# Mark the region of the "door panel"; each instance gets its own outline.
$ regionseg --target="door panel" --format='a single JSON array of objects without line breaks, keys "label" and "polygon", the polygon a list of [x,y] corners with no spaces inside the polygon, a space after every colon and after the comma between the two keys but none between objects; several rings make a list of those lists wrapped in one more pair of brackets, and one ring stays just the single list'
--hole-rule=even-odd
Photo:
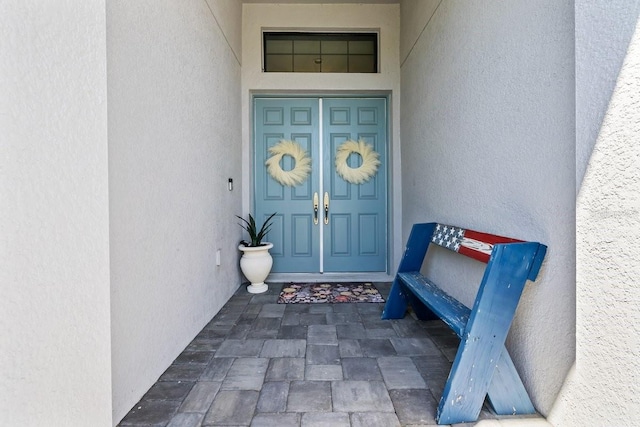
[{"label": "door panel", "polygon": [[[385,271],[387,259],[386,251],[387,238],[386,159],[387,136],[386,123],[386,98],[369,98],[347,99],[335,98],[323,100],[323,117],[329,117],[323,124],[323,137],[326,147],[323,151],[324,175],[324,187],[330,197],[329,224],[325,225],[323,261],[325,271],[346,272]],[[361,139],[370,144],[379,155],[380,165],[376,174],[367,182],[360,184],[353,184],[346,181],[335,172],[335,158],[339,145],[350,139],[357,141]],[[349,166],[355,169],[361,165],[361,157],[356,154],[351,154],[346,161]]]},{"label": "door panel", "polygon": [[[270,251],[274,260],[272,272],[308,272],[319,271],[320,265],[319,230],[313,223],[313,194],[319,187],[319,175],[313,173],[313,169],[317,167],[319,149],[318,145],[319,113],[317,99],[292,99],[256,98],[254,115],[255,135],[254,159],[255,163],[254,186],[255,208],[256,218],[264,219],[274,212],[278,212],[267,239],[275,245]],[[307,151],[312,160],[312,172],[302,184],[292,187],[282,185],[269,175],[264,163],[270,156],[269,149],[283,139],[296,141]],[[284,171],[290,170],[296,165],[290,156],[284,156],[280,164]]]},{"label": "door panel", "polygon": [[[273,212],[278,212],[268,238],[275,245],[271,251],[274,261],[273,272],[363,272],[386,271],[387,261],[387,195],[387,115],[386,98],[256,98],[254,104],[254,153],[255,169],[254,190],[256,218],[263,219]],[[265,162],[270,156],[268,149],[282,139],[294,140],[306,149],[312,161],[311,172],[307,180],[295,187],[282,186],[267,173]],[[335,171],[335,155],[340,144],[350,139],[357,140],[362,139],[373,146],[381,163],[376,174],[367,182],[354,185],[341,178]],[[352,153],[347,160],[349,167],[356,168],[362,163],[359,155]],[[328,223],[324,224],[323,197],[326,191],[329,197]],[[317,192],[319,201],[318,224],[314,224],[313,197]],[[294,162],[290,156],[284,156],[280,166],[286,171],[293,168]]]}]

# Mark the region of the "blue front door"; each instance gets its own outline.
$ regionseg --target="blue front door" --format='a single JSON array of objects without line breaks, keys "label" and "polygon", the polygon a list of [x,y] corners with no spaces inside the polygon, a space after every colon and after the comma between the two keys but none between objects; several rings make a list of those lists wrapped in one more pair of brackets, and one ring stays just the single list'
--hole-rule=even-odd
[{"label": "blue front door", "polygon": [[[273,212],[279,212],[267,240],[275,245],[271,252],[274,259],[273,272],[384,272],[387,268],[387,102],[385,98],[254,98],[254,197],[256,218],[262,220]],[[292,146],[302,149],[311,162],[309,174],[300,178],[295,157],[301,158],[300,152],[290,151]],[[269,168],[265,163],[274,155],[278,166]],[[290,149],[287,153],[269,151],[273,147]],[[360,148],[364,146],[367,159],[363,157]],[[344,151],[347,146],[359,148]],[[291,182],[293,175],[298,181]]]}]

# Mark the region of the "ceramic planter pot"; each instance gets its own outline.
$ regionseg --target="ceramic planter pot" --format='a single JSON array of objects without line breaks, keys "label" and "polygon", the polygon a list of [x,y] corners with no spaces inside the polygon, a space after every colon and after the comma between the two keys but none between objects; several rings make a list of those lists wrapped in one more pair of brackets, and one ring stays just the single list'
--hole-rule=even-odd
[{"label": "ceramic planter pot", "polygon": [[273,247],[273,243],[265,243],[261,246],[253,247],[239,245],[239,250],[243,252],[240,262],[241,271],[244,275],[251,283],[247,288],[248,293],[260,293],[268,291],[268,286],[264,281],[270,273],[273,264],[273,260],[268,250]]}]

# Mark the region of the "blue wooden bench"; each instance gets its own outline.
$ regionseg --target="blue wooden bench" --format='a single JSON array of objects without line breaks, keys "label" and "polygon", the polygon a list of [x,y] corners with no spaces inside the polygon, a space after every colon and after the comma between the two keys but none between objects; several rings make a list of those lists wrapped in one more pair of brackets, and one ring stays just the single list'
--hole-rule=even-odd
[{"label": "blue wooden bench", "polygon": [[[476,421],[486,398],[498,415],[532,414],[535,410],[504,344],[526,281],[536,279],[547,249],[545,245],[535,242],[526,242],[510,238],[437,223],[414,224],[403,256],[382,314],[382,319],[397,319],[405,316],[407,306],[411,305],[418,318],[424,320],[440,318],[460,337],[461,341],[439,404],[436,417],[438,424],[449,424]],[[437,245],[487,264],[472,309],[462,304],[420,273],[429,245]]]}]

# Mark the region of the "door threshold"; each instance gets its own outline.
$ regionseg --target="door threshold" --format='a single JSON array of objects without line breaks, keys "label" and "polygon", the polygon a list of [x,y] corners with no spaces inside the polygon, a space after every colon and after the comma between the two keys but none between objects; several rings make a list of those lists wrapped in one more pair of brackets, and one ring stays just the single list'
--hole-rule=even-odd
[{"label": "door threshold", "polygon": [[271,273],[265,282],[285,283],[298,282],[383,282],[392,282],[394,277],[385,272],[369,272],[355,273],[338,272],[334,273]]}]

